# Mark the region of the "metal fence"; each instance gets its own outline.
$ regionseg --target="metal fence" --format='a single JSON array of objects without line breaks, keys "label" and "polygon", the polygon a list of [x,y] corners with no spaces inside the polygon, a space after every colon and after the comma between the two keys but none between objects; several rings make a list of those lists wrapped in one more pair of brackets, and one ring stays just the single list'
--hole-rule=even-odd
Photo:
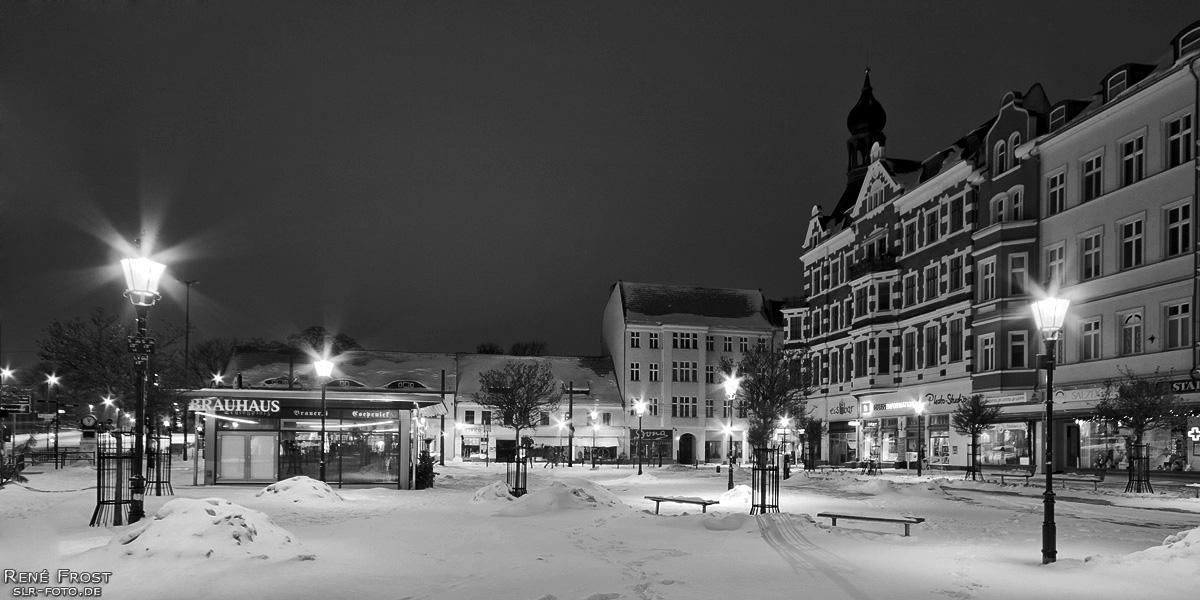
[{"label": "metal fence", "polygon": [[91,519],[90,526],[125,525],[128,520],[129,507],[131,502],[130,477],[135,474],[133,450],[134,441],[132,432],[112,432],[97,434],[96,468],[97,472],[97,503]]},{"label": "metal fence", "polygon": [[152,493],[156,496],[173,495],[173,490],[170,479],[171,471],[171,457],[170,448],[171,438],[168,436],[150,437],[146,450],[147,472],[147,481],[146,494]]}]

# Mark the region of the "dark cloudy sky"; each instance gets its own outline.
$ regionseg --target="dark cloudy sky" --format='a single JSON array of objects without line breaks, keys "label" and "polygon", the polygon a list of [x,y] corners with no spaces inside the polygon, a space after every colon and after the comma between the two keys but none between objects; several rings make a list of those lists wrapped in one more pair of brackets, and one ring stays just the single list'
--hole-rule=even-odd
[{"label": "dark cloudy sky", "polygon": [[19,366],[33,362],[35,342],[49,321],[83,315],[96,306],[132,317],[116,262],[140,231],[169,270],[163,298],[150,315],[151,325],[184,320],[184,280],[199,280],[190,297],[195,340],[218,336],[277,338],[320,323],[375,349],[442,352],[469,351],[483,341],[545,340],[555,354],[599,354],[601,312],[615,280],[763,290],[771,298],[798,294],[800,240],[812,204],[832,206],[845,182],[845,116],[857,99],[868,61],[877,98],[888,112],[889,156],[924,159],[993,115],[1003,94],[1041,81],[1052,100],[1091,97],[1103,75],[1122,62],[1156,62],[1177,32],[1200,17],[1196,2],[460,2],[3,2],[0,10],[0,362]]}]

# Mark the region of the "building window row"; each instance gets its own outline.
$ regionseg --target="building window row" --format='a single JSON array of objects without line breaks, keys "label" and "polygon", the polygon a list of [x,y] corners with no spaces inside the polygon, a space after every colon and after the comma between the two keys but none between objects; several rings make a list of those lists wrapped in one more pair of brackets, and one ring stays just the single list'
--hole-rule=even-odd
[{"label": "building window row", "polygon": [[697,418],[697,397],[693,396],[673,396],[671,406],[671,416],[677,418]]},{"label": "building window row", "polygon": [[698,333],[678,332],[672,332],[672,349],[699,349],[698,337]]},{"label": "building window row", "polygon": [[[1162,342],[1164,350],[1176,350],[1191,347],[1192,324],[1191,305],[1190,301],[1178,301],[1162,304]],[[1138,355],[1144,353],[1146,341],[1158,337],[1146,335],[1144,315],[1142,309],[1136,309],[1115,314],[1115,328],[1113,332],[1117,337],[1116,354],[1120,356]],[[1104,359],[1104,319],[1101,315],[1082,319],[1079,323],[1079,361],[1087,361]]]},{"label": "building window row", "polygon": [[697,376],[697,362],[693,361],[672,361],[673,376],[671,380],[679,382],[694,382],[698,381]]}]

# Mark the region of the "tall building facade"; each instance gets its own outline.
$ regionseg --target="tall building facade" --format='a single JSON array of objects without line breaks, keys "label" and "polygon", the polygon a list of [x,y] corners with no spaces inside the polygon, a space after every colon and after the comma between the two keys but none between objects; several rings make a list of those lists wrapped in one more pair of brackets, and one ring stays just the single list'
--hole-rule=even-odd
[{"label": "tall building facade", "polygon": [[[602,333],[604,354],[612,359],[620,392],[629,410],[626,416],[632,438],[636,430],[641,441],[630,446],[631,456],[641,452],[651,459],[662,457],[685,464],[726,461],[731,449],[736,457],[747,456],[745,420],[732,413],[718,366],[724,356],[736,362],[755,344],[781,344],[782,330],[777,307],[758,290],[721,289],[635,283],[619,281],[612,285],[604,312]],[[638,418],[632,408],[640,401],[648,406],[638,428]]]},{"label": "tall building facade", "polygon": [[1191,413],[1172,428],[1151,433],[1151,467],[1200,470],[1200,357],[1195,320],[1200,264],[1194,224],[1198,183],[1195,120],[1200,108],[1200,22],[1186,26],[1171,42],[1172,52],[1156,65],[1125,64],[1105,74],[1096,98],[1051,103],[1041,85],[1003,95],[997,114],[940,152],[920,162],[891,159],[884,152],[886,117],[867,78],[859,101],[849,114],[847,188],[831,211],[815,208],[804,232],[802,263],[804,296],[784,307],[788,346],[811,348],[810,366],[819,377],[814,415],[829,421],[821,452],[832,462],[873,459],[886,463],[912,461],[921,443],[932,464],[965,467],[971,443],[949,427],[949,416],[962,401],[977,394],[1002,407],[1001,422],[978,440],[983,465],[1026,467],[1043,464],[1045,390],[1037,360],[1045,346],[1031,319],[1030,302],[1051,295],[1072,300],[1064,335],[1057,345],[1054,470],[1126,467],[1125,430],[1090,420],[1106,382],[1126,373],[1166,373]]}]

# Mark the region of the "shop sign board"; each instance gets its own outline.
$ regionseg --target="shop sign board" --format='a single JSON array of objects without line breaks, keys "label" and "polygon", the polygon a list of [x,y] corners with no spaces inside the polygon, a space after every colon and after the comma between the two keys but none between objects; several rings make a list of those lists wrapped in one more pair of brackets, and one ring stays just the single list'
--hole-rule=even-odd
[{"label": "shop sign board", "polygon": [[630,434],[630,439],[635,440],[662,441],[671,440],[672,430],[662,429],[642,429],[644,430],[631,429]]}]

